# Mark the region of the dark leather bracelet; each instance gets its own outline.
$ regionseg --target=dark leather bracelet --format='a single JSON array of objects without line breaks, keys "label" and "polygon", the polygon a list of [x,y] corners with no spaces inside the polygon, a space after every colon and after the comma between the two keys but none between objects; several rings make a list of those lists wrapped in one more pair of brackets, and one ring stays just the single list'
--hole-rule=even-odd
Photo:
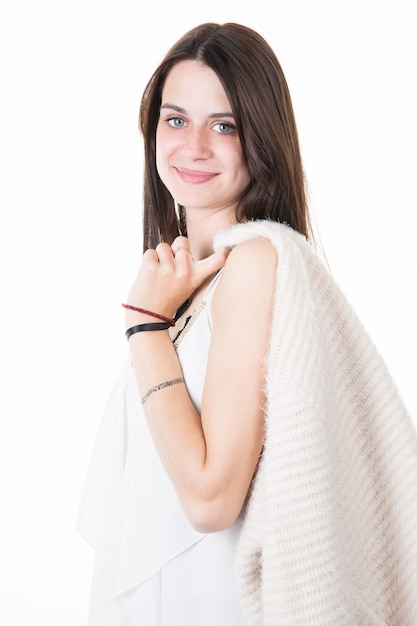
[{"label": "dark leather bracelet", "polygon": [[167,329],[172,325],[168,322],[161,322],[159,323],[152,323],[136,325],[126,330],[125,334],[127,339],[132,335],[138,332],[150,331],[165,330]]}]

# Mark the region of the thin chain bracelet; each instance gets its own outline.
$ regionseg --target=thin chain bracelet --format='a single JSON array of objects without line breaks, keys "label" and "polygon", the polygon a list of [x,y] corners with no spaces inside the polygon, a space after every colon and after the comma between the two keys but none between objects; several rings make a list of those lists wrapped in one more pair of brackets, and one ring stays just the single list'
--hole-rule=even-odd
[{"label": "thin chain bracelet", "polygon": [[164,382],[150,388],[141,399],[141,402],[143,406],[151,394],[155,392],[170,386],[172,386],[176,384],[185,383],[184,377],[180,377],[175,379],[167,381]]}]

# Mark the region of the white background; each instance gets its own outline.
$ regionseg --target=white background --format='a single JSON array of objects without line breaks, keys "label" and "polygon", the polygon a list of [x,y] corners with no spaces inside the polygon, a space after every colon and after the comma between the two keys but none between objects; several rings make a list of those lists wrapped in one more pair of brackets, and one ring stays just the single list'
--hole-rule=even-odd
[{"label": "white background", "polygon": [[93,561],[92,551],[76,534],[77,510],[92,448],[105,400],[126,355],[121,304],[140,260],[141,145],[137,125],[138,104],[145,82],[168,48],[185,31],[203,21],[237,21],[261,31],[277,52],[292,91],[314,217],[330,267],[384,356],[414,420],[417,420],[416,359],[416,196],[416,2],[405,0],[326,0],[260,0],[236,5],[217,0],[208,3],[126,0],[10,0],[0,9],[0,207],[1,334],[0,453],[0,623],[6,625],[76,626],[85,624]]}]

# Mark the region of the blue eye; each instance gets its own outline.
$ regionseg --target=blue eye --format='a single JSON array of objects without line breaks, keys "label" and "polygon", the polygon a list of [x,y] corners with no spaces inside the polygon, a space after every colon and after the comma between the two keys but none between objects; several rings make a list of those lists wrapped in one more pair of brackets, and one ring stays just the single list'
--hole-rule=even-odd
[{"label": "blue eye", "polygon": [[233,125],[226,123],[222,122],[218,122],[214,127],[219,133],[224,134],[228,134],[233,133],[236,129]]},{"label": "blue eye", "polygon": [[172,117],[167,120],[167,121],[169,125],[175,128],[181,128],[185,126],[185,122],[182,118],[178,117]]}]

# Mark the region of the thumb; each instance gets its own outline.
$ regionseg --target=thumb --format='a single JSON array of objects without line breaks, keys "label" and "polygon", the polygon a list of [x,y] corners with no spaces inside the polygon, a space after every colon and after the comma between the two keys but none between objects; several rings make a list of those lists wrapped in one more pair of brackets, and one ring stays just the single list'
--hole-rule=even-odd
[{"label": "thumb", "polygon": [[219,270],[224,266],[230,251],[230,248],[222,247],[217,250],[209,256],[195,263],[196,274],[197,274],[199,283],[203,282],[207,278]]}]

